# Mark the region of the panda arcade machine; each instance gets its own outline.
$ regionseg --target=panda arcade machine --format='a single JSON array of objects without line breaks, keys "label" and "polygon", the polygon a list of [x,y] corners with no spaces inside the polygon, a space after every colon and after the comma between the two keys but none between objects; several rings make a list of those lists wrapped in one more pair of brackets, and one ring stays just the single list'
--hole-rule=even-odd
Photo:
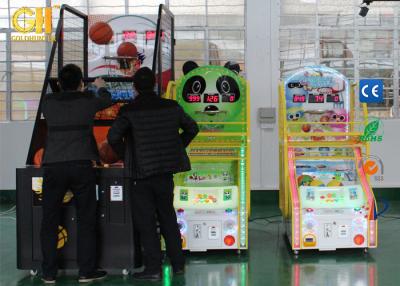
[{"label": "panda arcade machine", "polygon": [[174,204],[181,233],[183,248],[192,251],[205,251],[215,249],[234,249],[239,251],[248,247],[248,219],[250,203],[249,198],[249,119],[248,114],[249,102],[248,85],[245,79],[239,75],[239,65],[225,65],[231,69],[220,66],[206,66],[198,67],[196,63],[189,61],[184,64],[183,69],[184,75],[175,82],[170,82],[168,90],[168,97],[176,99],[188,114],[197,121],[200,131],[198,135],[190,145],[187,150],[192,166],[191,171],[175,175]]},{"label": "panda arcade machine", "polygon": [[[73,63],[82,68],[86,88],[95,91],[91,83],[97,77],[102,77],[106,82],[106,87],[112,95],[113,106],[96,114],[93,133],[99,152],[101,162],[97,162],[98,237],[98,266],[104,269],[122,269],[125,276],[129,270],[141,264],[140,245],[135,241],[136,235],[132,226],[129,199],[129,181],[125,179],[123,162],[118,158],[106,141],[107,133],[121,106],[136,98],[132,88],[132,76],[137,69],[143,66],[148,66],[156,72],[158,92],[163,92],[169,81],[173,79],[173,38],[173,15],[161,4],[157,16],[152,19],[131,15],[118,16],[102,15],[88,16],[67,5],[62,5],[59,20],[55,34],[56,40],[53,44],[47,68],[41,99],[45,94],[59,91],[57,80],[57,72],[66,64]],[[42,175],[41,161],[45,146],[47,127],[39,105],[25,169],[17,169],[17,269],[30,269],[32,274],[36,274],[41,265],[41,252],[39,235],[42,213],[41,205]],[[76,268],[76,217],[72,192],[68,191],[64,199],[63,211],[58,233],[59,265],[60,269]]]}]

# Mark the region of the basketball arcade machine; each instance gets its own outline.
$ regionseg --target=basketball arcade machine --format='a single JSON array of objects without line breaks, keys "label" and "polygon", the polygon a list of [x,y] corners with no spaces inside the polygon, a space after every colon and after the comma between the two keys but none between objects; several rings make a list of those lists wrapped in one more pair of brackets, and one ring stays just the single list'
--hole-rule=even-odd
[{"label": "basketball arcade machine", "polygon": [[187,149],[192,165],[192,171],[175,175],[174,204],[181,233],[183,245],[183,249],[194,251],[204,251],[214,249],[234,249],[239,251],[248,247],[248,218],[250,205],[249,178],[249,132],[250,128],[248,115],[249,101],[248,85],[245,79],[240,76],[236,72],[220,66],[192,66],[190,71],[184,71],[185,75],[176,81],[169,84],[167,96],[176,99],[188,114],[198,122],[200,132]]},{"label": "basketball arcade machine", "polygon": [[363,155],[369,155],[369,144],[359,139],[368,123],[367,105],[358,106],[355,102],[354,87],[343,75],[330,68],[315,66],[302,69],[286,79],[280,86],[279,108],[280,140],[280,207],[285,221],[287,237],[296,256],[299,250],[307,249],[330,250],[341,248],[360,248],[364,249],[377,247],[377,211],[373,192],[363,168]]},{"label": "basketball arcade machine", "polygon": [[[96,115],[93,133],[102,160],[97,164],[98,178],[97,188],[98,210],[98,241],[99,267],[106,269],[123,269],[123,274],[128,274],[128,270],[141,264],[139,245],[134,242],[136,235],[132,227],[129,200],[129,183],[124,177],[123,163],[116,158],[105,140],[107,133],[121,106],[135,98],[132,88],[132,76],[135,70],[142,66],[148,66],[157,71],[157,90],[163,92],[169,80],[173,80],[173,36],[173,16],[165,6],[160,4],[157,23],[144,17],[131,15],[114,17],[110,16],[103,16],[98,26],[112,31],[104,34],[103,40],[93,37],[93,29],[99,22],[68,5],[62,5],[55,35],[56,40],[52,47],[40,100],[48,93],[59,91],[57,80],[57,73],[64,65],[72,63],[80,66],[83,72],[86,88],[93,89],[89,84],[100,75],[106,82],[106,86],[112,95],[114,105]],[[41,262],[41,252],[39,236],[42,213],[41,207],[42,177],[41,158],[44,152],[47,127],[39,105],[25,168],[17,169],[17,269],[31,269],[31,274],[36,274]],[[76,268],[76,218],[72,192],[68,191],[64,199],[63,212],[59,228],[59,269]],[[89,27],[93,38],[89,39]],[[136,49],[137,54],[132,53],[132,48]]]}]

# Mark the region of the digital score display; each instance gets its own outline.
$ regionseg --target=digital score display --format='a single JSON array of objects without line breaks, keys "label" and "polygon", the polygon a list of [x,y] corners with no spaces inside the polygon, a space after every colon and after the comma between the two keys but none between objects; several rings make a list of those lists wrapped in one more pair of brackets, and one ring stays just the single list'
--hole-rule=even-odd
[{"label": "digital score display", "polygon": [[123,31],[123,39],[126,40],[136,40],[137,38],[137,32],[132,30],[127,30]]},{"label": "digital score display", "polygon": [[324,95],[323,94],[317,95],[310,94],[308,97],[308,102],[311,103],[324,103],[325,101]]},{"label": "digital score display", "polygon": [[340,100],[340,96],[336,94],[337,95],[333,94],[328,94],[327,97],[327,102],[333,103],[331,102],[336,103],[341,102]]},{"label": "digital score display", "polygon": [[150,31],[146,31],[145,34],[145,38],[147,41],[150,40],[155,40],[156,31],[152,30]]},{"label": "digital score display", "polygon": [[[145,37],[146,41],[153,40],[155,40],[156,35],[156,31],[154,30],[150,30],[145,32]],[[163,30],[161,33],[161,40],[164,40],[165,36],[165,32]]]},{"label": "digital score display", "polygon": [[217,94],[205,94],[204,97],[204,103],[219,103],[219,95]]},{"label": "digital score display", "polygon": [[187,101],[190,103],[196,103],[201,102],[201,96],[197,94],[188,94],[187,97]]},{"label": "digital score display", "polygon": [[293,95],[293,102],[296,103],[305,103],[306,101],[306,96],[304,95],[295,95],[297,94]]},{"label": "digital score display", "polygon": [[225,103],[231,103],[235,102],[236,99],[235,94],[223,94],[222,97],[222,102]]}]

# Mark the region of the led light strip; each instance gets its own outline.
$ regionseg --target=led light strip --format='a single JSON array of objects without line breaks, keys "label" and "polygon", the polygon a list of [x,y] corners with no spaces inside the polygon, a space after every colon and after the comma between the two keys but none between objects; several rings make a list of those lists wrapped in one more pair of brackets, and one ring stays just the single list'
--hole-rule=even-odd
[{"label": "led light strip", "polygon": [[246,164],[245,156],[246,152],[245,151],[245,147],[241,147],[240,150],[240,183],[240,247],[245,247],[246,245],[246,231],[247,227],[246,214]]}]

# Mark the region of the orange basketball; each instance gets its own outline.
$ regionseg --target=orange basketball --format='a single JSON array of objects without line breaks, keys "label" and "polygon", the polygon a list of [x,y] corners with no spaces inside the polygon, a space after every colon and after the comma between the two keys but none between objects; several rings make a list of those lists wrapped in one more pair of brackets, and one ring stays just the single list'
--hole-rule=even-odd
[{"label": "orange basketball", "polygon": [[137,57],[137,50],[136,46],[133,43],[129,42],[124,42],[120,44],[117,50],[117,54],[118,56],[127,57]]},{"label": "orange basketball", "polygon": [[41,166],[42,160],[43,158],[44,148],[40,148],[37,152],[36,150],[35,156],[34,154],[33,162],[35,166]]},{"label": "orange basketball", "polygon": [[105,140],[98,145],[99,153],[101,162],[105,164],[111,164],[116,163],[119,159],[117,155],[112,148],[108,143],[107,140]]},{"label": "orange basketball", "polygon": [[91,26],[89,30],[89,36],[91,40],[95,43],[99,45],[104,45],[108,44],[111,40],[113,36],[113,31],[109,24],[108,24],[104,22],[97,22],[92,25]]}]

